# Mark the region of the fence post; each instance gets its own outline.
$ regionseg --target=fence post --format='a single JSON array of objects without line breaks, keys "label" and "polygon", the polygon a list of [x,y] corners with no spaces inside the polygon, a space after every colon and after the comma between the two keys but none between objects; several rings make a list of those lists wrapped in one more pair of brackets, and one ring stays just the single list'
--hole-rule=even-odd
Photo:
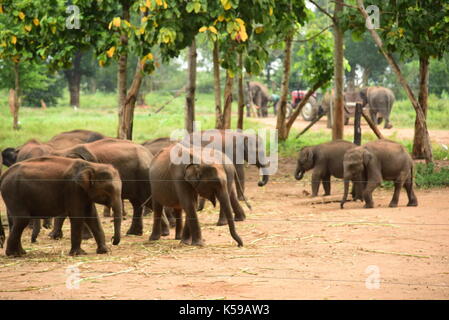
[{"label": "fence post", "polygon": [[362,108],[362,104],[358,102],[357,101],[355,109],[354,124],[354,144],[358,145],[359,147],[361,144],[361,138],[362,140],[361,131],[361,124]]}]

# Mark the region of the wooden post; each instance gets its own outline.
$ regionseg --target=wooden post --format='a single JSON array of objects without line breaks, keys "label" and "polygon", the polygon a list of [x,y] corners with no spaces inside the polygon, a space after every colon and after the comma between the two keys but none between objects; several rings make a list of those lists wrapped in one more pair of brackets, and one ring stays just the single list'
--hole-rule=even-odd
[{"label": "wooden post", "polygon": [[321,114],[317,117],[305,128],[298,134],[297,133],[296,139],[298,138],[311,128],[314,124],[318,122],[326,113],[323,113]]},{"label": "wooden post", "polygon": [[361,124],[362,108],[362,104],[359,102],[356,103],[356,104],[354,120],[354,144],[358,145],[359,147],[361,144],[361,138],[362,140],[361,131]]},{"label": "wooden post", "polygon": [[194,38],[189,48],[188,65],[188,82],[186,90],[185,120],[185,129],[190,133],[194,132],[195,110],[195,102],[196,80],[197,58],[196,43]]}]

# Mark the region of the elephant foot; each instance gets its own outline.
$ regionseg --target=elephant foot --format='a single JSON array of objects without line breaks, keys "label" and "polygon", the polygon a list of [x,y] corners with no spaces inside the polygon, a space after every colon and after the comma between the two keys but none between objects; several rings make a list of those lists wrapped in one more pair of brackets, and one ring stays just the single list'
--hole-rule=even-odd
[{"label": "elephant foot", "polygon": [[226,219],[222,220],[221,219],[219,220],[218,221],[216,225],[219,226],[223,226],[228,224],[228,221]]},{"label": "elephant foot", "polygon": [[161,235],[159,234],[152,233],[149,238],[149,241],[155,241],[160,240]]},{"label": "elephant foot", "polygon": [[50,238],[54,240],[57,240],[62,239],[63,235],[63,234],[62,230],[52,230],[54,231],[50,232],[49,237]]},{"label": "elephant foot", "polygon": [[170,232],[168,228],[163,228],[162,231],[161,235],[164,236],[169,236]]},{"label": "elephant foot", "polygon": [[418,204],[417,200],[412,200],[414,201],[409,201],[407,205],[409,207],[417,207],[418,205]]},{"label": "elephant foot", "polygon": [[130,228],[129,229],[126,234],[129,235],[133,235],[142,236],[143,234],[143,229],[142,225],[132,224]]},{"label": "elephant foot", "polygon": [[240,216],[235,216],[234,219],[234,221],[242,221],[246,220],[246,216],[244,215],[238,215]]},{"label": "elephant foot", "polygon": [[396,202],[390,202],[389,207],[392,208],[396,208],[398,205],[398,203]]},{"label": "elephant foot", "polygon": [[181,240],[182,239],[182,235],[180,234],[176,234],[175,236],[175,240]]},{"label": "elephant foot", "polygon": [[330,193],[324,193],[323,196],[330,196],[332,194]]},{"label": "elephant foot", "polygon": [[181,239],[180,244],[187,245],[189,245],[189,247],[192,243],[192,239],[190,238],[183,238],[185,239]]},{"label": "elephant foot", "polygon": [[83,249],[79,248],[72,248],[69,253],[69,255],[74,256],[82,255],[86,255],[87,254]]},{"label": "elephant foot", "polygon": [[8,250],[7,248],[5,253],[7,256],[18,257],[22,257],[20,256],[26,255],[26,251],[21,248],[17,249]]},{"label": "elephant foot", "polygon": [[100,247],[99,245],[96,251],[97,254],[105,254],[109,252],[109,250],[105,245],[101,245]]},{"label": "elephant foot", "polygon": [[196,246],[204,246],[204,241],[202,239],[198,239],[196,240],[192,240],[191,245]]},{"label": "elephant foot", "polygon": [[394,127],[390,124],[389,124],[385,126],[384,129],[391,129]]},{"label": "elephant foot", "polygon": [[365,203],[364,208],[374,208],[374,204],[372,203]]}]

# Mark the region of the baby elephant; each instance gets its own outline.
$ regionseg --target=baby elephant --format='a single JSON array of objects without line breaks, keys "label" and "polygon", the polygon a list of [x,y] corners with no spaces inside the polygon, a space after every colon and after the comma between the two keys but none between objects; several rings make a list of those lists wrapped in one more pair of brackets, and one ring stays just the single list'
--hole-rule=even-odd
[{"label": "baby elephant", "polygon": [[385,139],[381,139],[350,150],[344,155],[344,177],[345,189],[343,198],[341,202],[342,209],[347,198],[349,180],[356,181],[362,181],[364,185],[363,196],[365,203],[365,208],[373,208],[372,192],[380,185],[383,180],[393,181],[395,186],[393,197],[389,205],[391,207],[397,207],[401,188],[404,186],[407,192],[409,201],[407,206],[417,206],[418,202],[413,189],[413,162],[406,150],[401,144]]},{"label": "baby elephant", "polygon": [[[297,180],[301,180],[306,172],[313,169],[312,180],[312,196],[314,197],[318,195],[320,183],[322,182],[325,193],[324,195],[330,195],[331,186],[330,181],[331,176],[342,179],[343,177],[343,159],[345,152],[358,146],[345,140],[336,140],[333,141],[314,146],[305,147],[301,149],[299,156],[295,173],[295,177]],[[357,188],[353,188],[353,198],[361,199],[361,194],[356,194]]]},{"label": "baby elephant", "polygon": [[69,216],[71,224],[71,246],[70,255],[86,254],[81,248],[81,238],[83,223],[87,224],[91,230],[97,243],[97,253],[106,253],[108,250],[105,244],[105,237],[94,203],[98,203],[112,208],[114,213],[114,231],[113,244],[117,245],[120,241],[120,232],[122,212],[121,197],[122,184],[117,170],[111,165],[91,163],[83,160],[58,157],[40,157],[17,163],[1,176],[0,191],[6,205],[10,223],[10,233],[7,240],[6,255],[11,256],[20,256],[26,253],[21,244],[21,235],[31,218],[37,218],[63,216]]}]

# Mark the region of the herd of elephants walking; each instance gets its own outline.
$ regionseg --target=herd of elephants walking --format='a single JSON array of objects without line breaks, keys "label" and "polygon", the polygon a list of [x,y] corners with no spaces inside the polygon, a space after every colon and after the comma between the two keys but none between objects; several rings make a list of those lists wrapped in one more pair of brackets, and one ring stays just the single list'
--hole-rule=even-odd
[{"label": "herd of elephants walking", "polygon": [[[175,227],[175,238],[188,245],[203,245],[197,211],[202,211],[207,199],[215,206],[218,199],[220,207],[217,225],[228,225],[232,237],[240,247],[244,243],[237,233],[234,221],[245,221],[245,213],[239,201],[245,201],[248,208],[252,208],[245,197],[245,162],[253,164],[259,169],[261,176],[258,186],[265,186],[269,180],[269,163],[263,139],[255,134],[237,130],[209,130],[193,133],[178,142],[164,136],[141,144],[107,137],[100,133],[87,130],[74,130],[56,135],[46,143],[32,139],[20,146],[7,148],[1,152],[0,161],[9,168],[0,177],[0,190],[7,209],[9,232],[6,248],[6,255],[19,256],[25,254],[21,244],[21,235],[29,224],[33,229],[31,241],[35,242],[39,234],[42,220],[44,228],[51,228],[53,217],[54,222],[50,237],[57,240],[63,236],[62,227],[65,217],[69,217],[71,225],[71,255],[85,254],[81,247],[81,240],[94,236],[97,243],[97,254],[109,251],[94,203],[105,205],[103,216],[108,217],[113,211],[114,231],[112,242],[115,246],[120,243],[122,215],[126,214],[122,200],[128,199],[133,209],[133,217],[127,235],[143,235],[143,215],[153,211],[153,228],[149,240],[157,240],[169,234],[170,227]],[[341,209],[347,201],[350,183],[352,199],[364,201],[366,208],[373,208],[372,192],[385,180],[394,182],[394,193],[389,207],[397,207],[401,187],[406,189],[410,206],[417,206],[417,200],[413,190],[413,161],[403,146],[395,142],[381,139],[361,146],[339,140],[300,149],[294,178],[301,181],[306,171],[313,170],[311,182],[312,196],[317,196],[321,183],[326,195],[330,195],[331,177],[345,180]],[[379,125],[384,118],[384,128],[391,128],[390,115],[395,98],[391,90],[383,87],[371,87],[345,93],[345,101],[363,101],[363,107],[367,107],[373,122]],[[265,86],[258,82],[248,82],[249,96],[259,116],[266,116],[268,103],[273,100]],[[332,93],[326,93],[318,104],[313,96],[309,108],[303,115],[309,120],[331,109]],[[216,162],[206,158],[201,148],[212,149]],[[6,240],[3,226],[0,221],[0,247]],[[173,162],[173,156],[177,154],[181,157],[187,155],[187,161]],[[345,123],[352,113],[345,107]],[[292,101],[294,109],[298,100]],[[328,116],[328,126],[333,124]],[[274,101],[274,112],[278,102]]]},{"label": "herd of elephants walking", "polygon": [[[153,223],[150,240],[157,240],[169,234],[170,227],[175,227],[175,238],[188,245],[203,245],[197,211],[202,210],[205,201],[210,201],[214,206],[219,202],[219,217],[217,225],[228,225],[232,237],[240,247],[244,244],[237,232],[235,222],[245,220],[246,216],[240,201],[246,201],[247,208],[251,208],[245,196],[245,163],[253,164],[259,169],[260,177],[259,186],[265,186],[269,181],[269,161],[262,138],[256,134],[235,130],[207,130],[190,134],[180,141],[172,141],[168,136],[140,143],[107,137],[100,133],[87,130],[75,130],[61,133],[44,143],[33,139],[20,146],[3,149],[1,156],[2,163],[9,168],[0,177],[0,191],[6,207],[9,230],[5,253],[9,256],[20,256],[26,253],[20,241],[23,231],[29,225],[33,228],[32,241],[36,241],[43,218],[45,227],[50,228],[53,220],[53,229],[49,236],[54,239],[62,238],[62,224],[67,216],[71,221],[71,244],[70,255],[86,254],[81,247],[81,240],[93,236],[97,244],[97,253],[108,253],[105,237],[95,205],[105,205],[104,216],[110,216],[110,209],[113,214],[114,232],[112,243],[118,246],[121,235],[121,223],[124,210],[123,200],[128,199],[134,209],[131,225],[127,231],[127,235],[143,235],[143,215],[153,210]],[[317,196],[321,183],[326,196],[330,194],[332,176],[344,180],[344,192],[341,209],[347,200],[351,181],[353,200],[363,200],[366,208],[373,208],[372,192],[383,180],[394,181],[394,193],[389,207],[396,207],[402,187],[407,191],[408,206],[417,206],[417,199],[413,190],[413,161],[403,146],[395,142],[381,139],[361,146],[346,141],[340,140],[302,148],[299,153],[294,177],[299,181],[307,171],[312,170],[312,196]],[[3,226],[0,221],[0,247],[6,239]],[[206,158],[206,154],[214,154],[214,162]],[[172,161],[176,157],[184,161]]]},{"label": "herd of elephants walking", "polygon": [[[393,127],[390,121],[390,116],[395,100],[395,96],[391,89],[383,87],[367,87],[359,89],[349,90],[344,93],[345,110],[344,119],[346,125],[354,112],[348,104],[356,102],[361,102],[363,107],[368,109],[370,116],[374,123],[380,125],[384,119],[384,128],[389,129]],[[276,115],[280,102],[278,95],[271,95],[268,88],[263,83],[252,81],[247,83],[249,100],[247,103],[247,116],[251,116],[251,106],[255,106],[257,112],[252,112],[259,117],[267,117],[269,107],[273,107],[273,114]],[[332,107],[332,102],[334,97],[333,92],[326,92],[320,100],[315,96],[311,96],[301,112],[303,119],[307,121],[312,121],[321,114],[328,114]],[[298,90],[291,92],[291,103],[289,100],[287,110],[287,116],[289,116],[299,103],[306,92],[298,94]],[[332,127],[332,116],[328,117],[328,128]]]}]

